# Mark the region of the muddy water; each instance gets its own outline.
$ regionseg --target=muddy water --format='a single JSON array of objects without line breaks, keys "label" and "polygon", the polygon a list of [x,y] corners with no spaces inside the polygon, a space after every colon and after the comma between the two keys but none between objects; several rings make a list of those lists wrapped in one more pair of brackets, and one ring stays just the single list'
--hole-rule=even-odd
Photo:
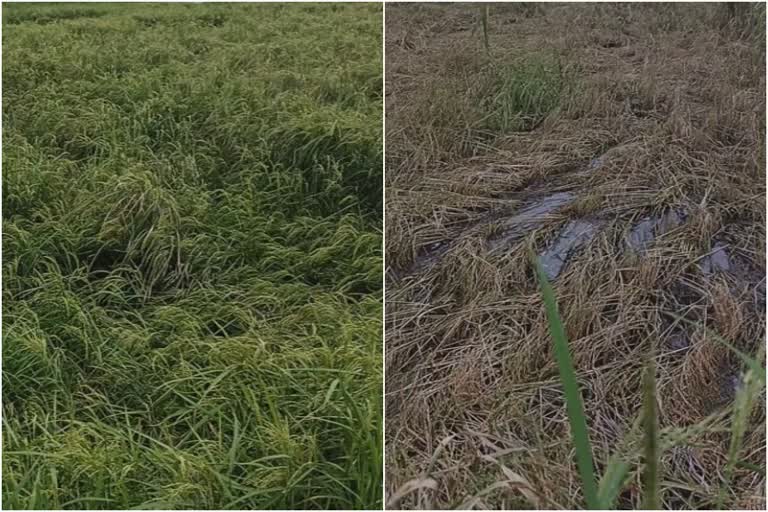
[{"label": "muddy water", "polygon": [[[523,237],[530,231],[539,227],[547,220],[542,217],[553,213],[572,202],[577,197],[569,192],[560,192],[529,201],[516,213],[505,218],[502,222],[502,233],[488,239],[487,246],[490,252],[507,247]],[[413,264],[403,272],[399,272],[392,276],[396,279],[421,271],[437,262],[460,240],[470,231],[479,226],[490,223],[499,218],[499,213],[489,215],[472,224],[463,231],[453,240],[445,240],[432,243],[423,247]]]},{"label": "muddy water", "polygon": [[714,245],[712,252],[700,260],[699,267],[704,274],[709,275],[720,272],[728,272],[732,269],[731,261],[725,248],[724,244],[719,242]]},{"label": "muddy water", "polygon": [[507,247],[521,238],[531,231],[543,225],[547,221],[543,217],[553,213],[574,201],[576,196],[569,192],[559,192],[534,201],[523,207],[520,212],[504,220],[501,234],[488,240],[488,247],[491,252]]},{"label": "muddy water", "polygon": [[602,157],[593,158],[590,162],[587,170],[590,171],[596,170],[603,166],[605,161],[605,158],[601,156]]},{"label": "muddy water", "polygon": [[592,221],[579,219],[579,220],[570,221],[560,232],[554,243],[539,256],[540,261],[545,273],[550,280],[556,279],[566,264],[570,256],[578,249],[592,240],[604,223],[603,221]]},{"label": "muddy water", "polygon": [[[557,192],[541,197],[533,198],[521,207],[518,212],[502,220],[501,233],[490,237],[487,241],[487,248],[491,253],[508,248],[531,231],[543,226],[547,220],[545,217],[572,203],[576,199],[576,195],[570,192]],[[396,278],[418,272],[438,262],[470,229],[497,220],[498,215],[490,215],[470,226],[453,240],[445,240],[432,243],[422,247],[413,264],[402,272],[397,272]],[[553,253],[545,258],[547,262],[559,254],[566,260],[569,254],[588,240],[581,241],[584,235],[580,232],[589,230],[587,221],[577,221],[566,226],[563,239]],[[586,173],[591,172],[603,167],[611,151],[594,158],[587,164]],[[554,274],[559,274],[560,269],[565,262],[558,264],[552,259],[550,266]],[[570,240],[572,234],[574,239]]]},{"label": "muddy water", "polygon": [[658,216],[652,217],[648,216],[643,218],[631,228],[626,240],[628,246],[633,252],[640,253],[644,252],[648,247],[657,237],[662,235],[681,225],[685,220],[686,214],[677,210],[671,209]]}]

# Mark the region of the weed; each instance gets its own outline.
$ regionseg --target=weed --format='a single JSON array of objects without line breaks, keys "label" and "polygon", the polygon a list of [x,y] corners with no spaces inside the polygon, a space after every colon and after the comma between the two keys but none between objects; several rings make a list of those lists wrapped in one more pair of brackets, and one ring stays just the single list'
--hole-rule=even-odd
[{"label": "weed", "polygon": [[531,131],[549,114],[557,108],[564,85],[561,68],[557,59],[546,55],[528,57],[516,63],[491,67],[484,78],[485,84],[477,98],[483,111],[483,128],[503,134],[516,131]]},{"label": "weed", "polygon": [[559,315],[553,291],[542,266],[534,256],[537,274],[546,310],[560,376],[565,394],[565,400],[581,479],[583,492],[588,508],[593,509],[599,509],[598,494],[592,458],[592,450],[588,434],[585,414],[579,388],[571,359],[570,350],[564,328]]}]

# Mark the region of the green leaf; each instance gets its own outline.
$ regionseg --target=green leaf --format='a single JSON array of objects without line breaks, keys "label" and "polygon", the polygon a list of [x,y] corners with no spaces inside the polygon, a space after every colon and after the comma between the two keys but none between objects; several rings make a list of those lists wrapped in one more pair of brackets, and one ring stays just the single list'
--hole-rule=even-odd
[{"label": "green leaf", "polygon": [[735,466],[740,468],[749,470],[759,474],[764,478],[766,474],[765,468],[756,465],[748,462],[742,461],[735,462]]},{"label": "green leaf", "polygon": [[623,486],[630,466],[628,462],[621,460],[615,455],[609,463],[603,476],[600,482],[598,493],[599,507],[602,509],[609,509],[613,508],[616,500]]},{"label": "green leaf", "polygon": [[548,318],[550,331],[554,346],[554,353],[557,361],[560,377],[563,387],[569,421],[576,454],[576,460],[582,482],[582,489],[588,509],[600,509],[591,448],[583,405],[569,349],[568,341],[559,314],[553,290],[536,255],[530,254],[537,273]]}]

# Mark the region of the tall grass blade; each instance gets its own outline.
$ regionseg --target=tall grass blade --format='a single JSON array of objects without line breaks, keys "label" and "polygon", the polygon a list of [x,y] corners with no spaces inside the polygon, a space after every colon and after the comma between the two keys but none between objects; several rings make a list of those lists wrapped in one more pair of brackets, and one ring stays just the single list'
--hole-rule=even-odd
[{"label": "tall grass blade", "polygon": [[484,46],[487,53],[490,54],[489,33],[488,28],[489,30],[489,8],[486,4],[483,9],[482,14],[482,20],[483,34]]},{"label": "tall grass blade", "polygon": [[746,469],[752,471],[756,473],[765,479],[766,473],[765,468],[743,461],[738,461],[735,463],[735,467]]},{"label": "tall grass blade", "polygon": [[537,257],[532,253],[531,257],[535,266],[547,315],[560,377],[563,387],[569,421],[576,455],[576,459],[581,479],[584,498],[589,509],[600,509],[599,503],[591,448],[583,405],[569,349],[568,342],[559,314],[553,291],[542,266]]},{"label": "tall grass blade", "polygon": [[653,357],[649,357],[645,369],[643,381],[643,418],[644,440],[644,460],[645,464],[643,473],[644,495],[644,503],[643,508],[647,510],[660,510],[659,477],[658,471],[659,455],[658,428],[656,394],[656,385],[655,376],[656,368]]}]

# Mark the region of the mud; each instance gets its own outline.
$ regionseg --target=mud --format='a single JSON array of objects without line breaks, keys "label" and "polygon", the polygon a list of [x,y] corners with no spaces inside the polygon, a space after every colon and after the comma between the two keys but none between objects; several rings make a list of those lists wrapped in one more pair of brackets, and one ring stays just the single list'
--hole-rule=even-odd
[{"label": "mud", "polygon": [[496,213],[490,213],[478,220],[472,222],[459,231],[452,239],[446,239],[424,245],[420,248],[416,257],[412,264],[403,270],[399,270],[391,269],[392,276],[395,280],[421,272],[440,261],[445,254],[455,246],[460,241],[469,236],[480,227],[490,223],[503,214],[496,211]]},{"label": "mud", "polygon": [[646,218],[633,226],[630,231],[627,240],[630,249],[636,252],[643,252],[655,238],[654,230],[655,224],[654,219]]},{"label": "mud", "polygon": [[721,389],[722,393],[729,401],[733,399],[741,388],[744,386],[744,379],[742,374],[735,370],[731,370],[733,371],[725,378]]}]

